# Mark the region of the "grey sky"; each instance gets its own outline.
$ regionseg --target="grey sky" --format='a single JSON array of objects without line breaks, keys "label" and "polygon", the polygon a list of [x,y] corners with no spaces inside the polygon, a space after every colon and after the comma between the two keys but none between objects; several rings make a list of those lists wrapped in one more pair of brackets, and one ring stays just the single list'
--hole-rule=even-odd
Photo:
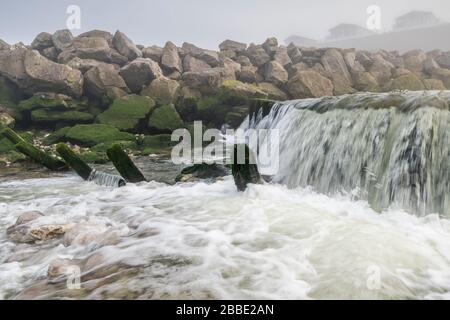
[{"label": "grey sky", "polygon": [[67,18],[66,9],[71,4],[80,5],[82,16],[81,30],[72,31],[76,34],[93,29],[101,29],[113,32],[118,29],[124,32],[137,43],[148,45],[154,44],[161,45],[170,40],[180,45],[184,40],[206,48],[215,49],[220,42],[227,38],[245,42],[260,43],[270,36],[275,36],[281,41],[293,34],[319,39],[324,38],[329,28],[341,22],[356,23],[364,26],[367,18],[365,9],[374,3],[382,8],[382,27],[387,30],[391,28],[395,17],[412,10],[431,10],[440,18],[450,22],[450,1],[446,0],[279,0],[153,0],[39,0],[0,0],[0,38],[10,43],[21,41],[29,44],[36,34],[42,31],[52,32],[65,27]]}]

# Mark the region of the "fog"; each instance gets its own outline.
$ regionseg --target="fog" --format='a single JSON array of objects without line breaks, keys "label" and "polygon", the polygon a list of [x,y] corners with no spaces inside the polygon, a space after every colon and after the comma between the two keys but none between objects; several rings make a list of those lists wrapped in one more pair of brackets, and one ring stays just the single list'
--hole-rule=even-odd
[{"label": "fog", "polygon": [[412,10],[423,10],[432,11],[436,16],[444,21],[450,21],[450,1],[444,0],[313,0],[280,0],[276,1],[262,0],[230,0],[226,1],[204,0],[131,0],[127,1],[87,0],[16,0],[12,1],[0,0],[0,38],[10,43],[22,42],[30,43],[38,32],[44,31],[51,32],[65,28],[68,15],[65,11],[69,5],[78,5],[81,10],[81,28],[72,32],[76,34],[93,29],[101,29],[113,32],[118,29],[124,32],[137,43],[145,45],[155,44],[162,45],[169,39],[179,45],[186,40],[203,47],[215,49],[220,42],[227,38],[234,39],[239,41],[260,43],[270,36],[275,36],[281,42],[290,35],[299,35],[315,39],[324,39],[330,28],[340,23],[353,23],[365,26],[368,17],[366,11],[368,5],[378,5],[381,9],[382,30],[387,31],[391,29],[396,17]]}]

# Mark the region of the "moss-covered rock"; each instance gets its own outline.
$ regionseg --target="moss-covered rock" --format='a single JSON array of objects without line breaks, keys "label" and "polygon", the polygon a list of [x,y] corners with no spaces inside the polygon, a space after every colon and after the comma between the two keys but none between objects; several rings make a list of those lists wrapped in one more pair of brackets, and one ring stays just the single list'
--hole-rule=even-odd
[{"label": "moss-covered rock", "polygon": [[165,148],[169,148],[179,143],[176,140],[175,142],[171,141],[171,135],[169,134],[160,134],[158,135],[151,135],[145,136],[141,144],[144,149],[147,148],[160,149]]},{"label": "moss-covered rock", "polygon": [[36,94],[30,98],[25,100],[20,101],[19,105],[19,109],[23,111],[28,110],[32,110],[41,108],[52,109],[68,109],[68,104],[64,98],[67,96],[55,94]]},{"label": "moss-covered rock", "polygon": [[121,130],[133,132],[141,130],[145,125],[145,121],[150,113],[155,107],[155,102],[150,98],[146,96],[130,95],[116,99],[110,107],[104,112],[98,115],[97,120],[99,123],[113,126]]},{"label": "moss-covered rock", "polygon": [[199,100],[197,108],[197,112],[200,119],[208,123],[218,126],[222,125],[225,121],[226,114],[230,111],[230,106],[223,103],[221,99],[217,96],[206,96],[208,97],[203,97]]},{"label": "moss-covered rock", "polygon": [[151,114],[148,122],[148,126],[151,132],[158,133],[170,133],[174,130],[183,127],[183,122],[180,117],[173,104],[167,104],[169,105],[164,105],[156,108]]},{"label": "moss-covered rock", "polygon": [[41,109],[36,109],[31,112],[31,122],[39,124],[46,124],[58,122],[67,124],[88,123],[92,122],[94,120],[94,116],[89,113],[77,111],[69,111]]},{"label": "moss-covered rock", "polygon": [[253,84],[245,83],[235,80],[225,80],[220,88],[220,100],[225,104],[233,106],[246,104],[250,99],[259,98],[267,98],[268,94],[261,90],[258,86]]},{"label": "moss-covered rock", "polygon": [[249,107],[247,106],[241,106],[237,107],[234,107],[227,113],[226,118],[226,123],[230,125],[233,128],[238,128],[242,123],[249,113]]},{"label": "moss-covered rock", "polygon": [[2,112],[1,108],[0,111],[0,130],[5,127],[8,127],[13,128],[15,124],[15,120],[12,116],[5,112]]},{"label": "moss-covered rock", "polygon": [[135,139],[134,135],[124,132],[119,131],[118,129],[112,126],[101,124],[92,124],[88,125],[77,125],[69,129],[64,136],[64,140],[78,145],[90,147],[102,143],[124,140],[129,141],[134,141]]},{"label": "moss-covered rock", "polygon": [[43,139],[43,144],[46,145],[50,145],[55,144],[61,142],[63,142],[67,133],[70,129],[72,127],[65,127],[60,129],[59,129],[51,133]]}]

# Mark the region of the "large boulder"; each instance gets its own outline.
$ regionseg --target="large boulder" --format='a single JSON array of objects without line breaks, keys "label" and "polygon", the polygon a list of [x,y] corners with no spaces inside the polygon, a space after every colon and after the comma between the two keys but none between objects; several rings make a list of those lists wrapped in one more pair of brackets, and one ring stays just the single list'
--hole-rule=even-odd
[{"label": "large boulder", "polygon": [[131,92],[136,93],[140,93],[143,88],[147,86],[155,79],[162,77],[162,71],[158,64],[154,61],[148,58],[138,58],[128,64],[121,69],[119,73],[122,77],[126,83]]},{"label": "large boulder", "polygon": [[150,98],[145,96],[132,95],[128,95],[121,98],[117,98],[106,111],[98,115],[97,120],[100,124],[104,124],[113,126],[123,131],[136,132],[145,128],[145,120],[155,106],[155,102]]},{"label": "large boulder", "polygon": [[98,37],[79,37],[74,39],[70,46],[66,47],[64,51],[59,54],[58,59],[59,63],[66,63],[75,58],[76,57],[83,59],[92,59],[105,62],[111,62],[111,49],[108,43],[104,38]]},{"label": "large boulder", "polygon": [[433,79],[437,79],[442,81],[447,89],[450,89],[450,70],[441,68],[437,68],[433,70],[432,75],[431,75]]},{"label": "large boulder", "polygon": [[313,71],[299,71],[289,80],[287,84],[290,95],[294,98],[308,98],[313,97],[332,96],[334,87],[332,82],[328,79],[324,77],[317,72]]},{"label": "large boulder", "polygon": [[68,66],[55,63],[40,55],[38,51],[28,49],[22,46],[16,46],[13,50],[5,51],[0,51],[0,74],[6,77],[16,84],[27,93],[31,94],[42,91],[48,91],[67,94],[76,97],[81,96],[83,87],[83,78],[81,72]]},{"label": "large boulder", "polygon": [[389,62],[384,59],[381,55],[377,54],[371,60],[371,64],[368,70],[371,74],[377,81],[379,84],[383,84],[388,82],[391,79],[392,75],[392,70],[396,68]]},{"label": "large boulder", "polygon": [[114,64],[110,64],[96,60],[92,59],[81,59],[77,57],[75,57],[67,63],[67,65],[75,69],[81,70],[80,71],[84,74],[89,70],[95,67],[102,66],[108,68],[108,66],[112,66],[117,70],[119,70],[119,66]]},{"label": "large boulder", "polygon": [[262,45],[262,46],[264,49],[269,55],[269,56],[273,57],[278,48],[278,40],[274,37],[273,37],[266,39],[266,40]]},{"label": "large boulder", "polygon": [[337,95],[341,95],[353,92],[351,75],[350,75],[343,57],[339,50],[333,48],[326,51],[322,58],[322,63],[325,70],[330,76],[332,80],[334,87],[334,93]]},{"label": "large boulder", "polygon": [[432,79],[424,79],[423,82],[424,85],[426,90],[446,90],[446,88],[442,80]]},{"label": "large boulder", "polygon": [[101,124],[88,124],[86,125],[77,125],[70,128],[65,134],[63,140],[82,146],[91,147],[101,143],[105,143],[117,141],[135,141],[135,138],[133,134],[119,131],[118,129],[112,126]]},{"label": "large boulder", "polygon": [[39,125],[54,125],[58,124],[59,126],[64,125],[78,124],[85,123],[90,123],[94,121],[94,116],[90,113],[72,110],[57,110],[39,109],[31,111],[31,123]]},{"label": "large boulder", "polygon": [[250,99],[259,98],[267,98],[268,95],[257,86],[252,84],[245,83],[235,80],[225,80],[220,88],[221,101],[228,105],[235,106],[245,105]]},{"label": "large boulder", "polygon": [[238,63],[231,59],[226,57],[223,57],[220,62],[219,66],[225,69],[227,74],[229,74],[232,78],[233,76],[235,77],[241,72],[242,66]]},{"label": "large boulder", "polygon": [[422,72],[423,68],[423,64],[426,59],[427,59],[427,55],[421,50],[415,50],[407,52],[403,55],[404,67],[409,70],[413,72],[418,72],[416,73]]},{"label": "large boulder", "polygon": [[266,64],[265,69],[265,80],[274,84],[278,86],[281,86],[285,84],[288,80],[288,73],[279,62],[275,61],[271,61]]},{"label": "large boulder", "polygon": [[264,92],[268,95],[268,99],[282,101],[284,101],[288,99],[287,94],[276,86],[274,84],[266,82],[263,82],[258,84],[258,88],[262,91]]},{"label": "large boulder", "polygon": [[392,80],[388,85],[388,90],[407,90],[416,91],[425,90],[425,87],[423,83],[415,74],[411,73],[409,74],[405,74]]},{"label": "large boulder", "polygon": [[200,91],[192,88],[188,86],[183,86],[180,90],[178,98],[176,104],[176,108],[178,112],[184,121],[190,122],[195,120],[195,116],[197,111],[197,104],[201,97]]},{"label": "large boulder", "polygon": [[250,59],[251,63],[256,66],[259,67],[263,65],[271,60],[271,58],[264,48],[260,45],[257,45],[251,44],[247,49],[245,52],[246,56]]},{"label": "large boulder", "polygon": [[59,30],[55,32],[52,36],[52,41],[55,48],[60,52],[65,50],[66,48],[70,46],[73,40],[73,36],[71,32],[69,30],[65,29],[63,30]]},{"label": "large boulder", "polygon": [[8,50],[12,47],[10,45],[1,39],[0,40],[0,51],[4,50]]},{"label": "large boulder", "polygon": [[251,66],[243,66],[240,71],[237,78],[239,81],[249,83],[258,83],[264,80],[264,79],[258,72],[258,71],[257,67]]},{"label": "large boulder", "polygon": [[442,68],[450,69],[450,51],[448,52],[446,52],[442,53],[435,58],[436,60]]},{"label": "large boulder", "polygon": [[192,88],[199,90],[203,94],[212,94],[216,93],[218,89],[226,79],[235,79],[234,75],[230,74],[227,69],[218,67],[219,68],[212,68],[202,72],[187,72],[183,73],[182,79],[184,83],[189,85]]},{"label": "large boulder", "polygon": [[40,51],[41,55],[54,62],[58,62],[58,52],[56,48],[54,47],[49,47]]},{"label": "large boulder", "polygon": [[150,85],[142,90],[141,95],[147,96],[152,98],[160,104],[167,104],[174,103],[178,97],[180,86],[179,82],[165,77],[160,77],[152,81]]},{"label": "large boulder", "polygon": [[153,133],[171,133],[175,130],[183,127],[183,122],[180,117],[173,104],[166,104],[168,105],[163,105],[155,109],[150,116],[148,123],[149,130]]},{"label": "large boulder", "polygon": [[97,98],[102,99],[106,97],[112,100],[125,94],[130,92],[123,78],[119,75],[119,71],[112,65],[100,65],[92,68],[85,73],[85,81],[86,91],[92,96]]},{"label": "large boulder", "polygon": [[174,72],[175,71],[181,73],[183,72],[182,63],[181,59],[178,52],[178,48],[173,43],[169,41],[165,45],[163,49],[163,53],[161,59],[161,65],[164,70],[168,73]]},{"label": "large boulder", "polygon": [[377,81],[373,75],[371,73],[367,72],[353,72],[352,77],[354,85],[354,88],[359,91],[370,92],[378,92],[380,91],[380,87]]},{"label": "large boulder", "polygon": [[154,45],[150,47],[148,47],[143,49],[142,52],[144,58],[149,58],[156,62],[161,63],[161,59],[163,54],[163,48]]},{"label": "large boulder", "polygon": [[219,44],[219,49],[222,51],[228,51],[226,50],[237,52],[235,53],[240,53],[246,50],[247,46],[247,44],[231,40],[228,39]]},{"label": "large boulder", "polygon": [[112,46],[113,35],[110,32],[101,30],[92,30],[81,34],[76,37],[79,38],[90,38],[94,37],[95,38],[100,38],[98,37],[105,39],[110,46]]},{"label": "large boulder", "polygon": [[142,57],[142,53],[132,41],[123,33],[118,30],[114,35],[112,42],[113,45],[120,54],[125,57],[130,61],[131,61],[137,58]]},{"label": "large boulder", "polygon": [[274,51],[273,60],[274,60],[279,63],[284,67],[285,67],[292,64],[292,61],[289,55],[288,56],[288,52],[287,48],[283,47],[279,47],[281,48],[277,48],[275,52]]},{"label": "large boulder", "polygon": [[291,43],[287,48],[287,52],[293,64],[297,64],[301,62],[302,62],[302,58],[303,56],[300,49],[296,46]]},{"label": "large boulder", "polygon": [[38,34],[32,42],[31,44],[31,48],[37,50],[42,50],[46,48],[53,47],[53,41],[52,36],[50,33],[44,32],[42,32]]},{"label": "large boulder", "polygon": [[212,67],[216,67],[218,66],[220,61],[219,58],[219,54],[215,51],[199,48],[192,44],[185,42],[184,42],[182,46],[182,49],[186,55],[190,55],[196,58],[205,62]]},{"label": "large boulder", "polygon": [[184,72],[202,72],[212,67],[209,64],[202,60],[196,58],[188,54],[183,59],[183,66]]}]

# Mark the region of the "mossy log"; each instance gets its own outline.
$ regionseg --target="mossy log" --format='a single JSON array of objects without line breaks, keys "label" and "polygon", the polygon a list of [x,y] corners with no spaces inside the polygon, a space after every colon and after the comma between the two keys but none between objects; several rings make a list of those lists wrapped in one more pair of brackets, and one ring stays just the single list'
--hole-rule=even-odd
[{"label": "mossy log", "polygon": [[248,184],[259,184],[263,181],[258,170],[255,157],[250,149],[247,144],[235,144],[233,147],[233,161],[231,166],[232,168],[232,173],[236,186],[239,191],[245,191]]},{"label": "mossy log", "polygon": [[85,180],[88,180],[90,176],[93,169],[87,164],[72,150],[66,145],[62,143],[57,145],[56,150],[58,153],[71,168],[81,177]]},{"label": "mossy log", "polygon": [[115,144],[107,149],[107,156],[113,163],[118,172],[129,182],[134,183],[142,182],[143,181],[147,181],[145,177],[142,173],[129,157],[119,144]]},{"label": "mossy log", "polygon": [[15,132],[9,128],[5,128],[1,133],[3,136],[13,143],[15,148],[20,152],[40,164],[51,170],[56,171],[64,169],[67,165],[65,163],[53,157],[29,143],[26,141]]}]

